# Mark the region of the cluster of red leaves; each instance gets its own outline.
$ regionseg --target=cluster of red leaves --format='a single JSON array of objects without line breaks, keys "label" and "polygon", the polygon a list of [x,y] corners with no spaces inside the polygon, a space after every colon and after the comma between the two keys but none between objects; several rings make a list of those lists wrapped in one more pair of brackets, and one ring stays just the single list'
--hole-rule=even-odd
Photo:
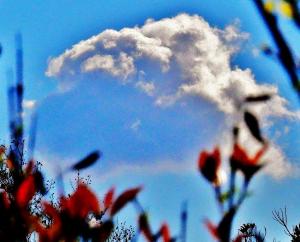
[{"label": "cluster of red leaves", "polygon": [[[263,167],[263,165],[260,161],[261,157],[265,152],[267,148],[267,143],[252,157],[250,157],[244,148],[235,142],[232,153],[230,157],[230,165],[232,174],[233,176],[238,169],[243,174],[245,182],[244,185],[244,190],[240,195],[240,196],[235,204],[229,204],[228,209],[224,214],[222,219],[217,226],[215,225],[208,220],[205,221],[205,224],[212,236],[216,239],[220,241],[228,241],[230,234],[231,224],[234,217],[238,208],[245,197],[247,192],[247,188],[250,180],[257,171]],[[215,148],[211,153],[206,151],[202,151],[199,156],[198,162],[198,166],[199,170],[204,177],[220,192],[221,184],[219,177],[219,173],[221,168],[221,157],[219,148]],[[234,188],[230,188],[227,195],[227,199],[231,200],[234,196]],[[220,193],[216,196],[223,207],[224,200],[222,202],[222,194]]]},{"label": "cluster of red leaves", "polygon": [[91,213],[97,215],[101,213],[99,202],[95,194],[84,184],[79,184],[75,192],[68,197],[61,197],[60,200],[59,208],[54,207],[53,205],[47,202],[43,202],[44,211],[42,211],[52,219],[51,224],[47,229],[43,224],[39,222],[35,224],[37,233],[39,234],[40,241],[57,241],[62,240],[71,241],[75,241],[77,237],[81,236],[86,239],[91,238],[95,241],[103,241],[98,238],[102,238],[104,233],[109,235],[112,228],[112,223],[110,230],[107,231],[99,228],[94,229],[89,227],[88,220],[88,215]]},{"label": "cluster of red leaves", "polygon": [[263,165],[260,161],[261,158],[265,152],[268,146],[267,144],[263,144],[265,145],[259,150],[256,153],[253,157],[250,157],[247,153],[244,148],[242,148],[239,144],[235,143],[234,145],[233,152],[230,158],[230,165],[231,167],[234,171],[239,170],[242,172],[245,177],[246,181],[248,181],[252,178],[255,173],[263,167]]},{"label": "cluster of red leaves", "polygon": [[[240,170],[244,176],[246,180],[250,180],[257,171],[261,169],[263,165],[260,161],[260,159],[265,152],[268,147],[266,143],[254,156],[255,157],[250,157],[244,148],[237,143],[235,143],[234,146],[233,151],[230,158],[230,164],[231,168],[235,171]],[[211,153],[206,151],[202,151],[199,156],[198,163],[198,169],[207,180],[216,186],[220,186],[220,181],[219,174],[221,166],[221,157],[219,148],[215,148]]]},{"label": "cluster of red leaves", "polygon": [[[51,202],[42,201],[42,213],[50,219],[51,223],[47,226],[42,222],[40,217],[33,215],[30,210],[30,203],[34,196],[39,193],[45,194],[42,173],[36,169],[33,161],[30,161],[25,168],[18,172],[12,168],[7,168],[12,174],[14,182],[12,192],[3,190],[0,194],[0,241],[25,241],[29,237],[31,233],[37,233],[40,242],[63,241],[75,241],[79,238],[87,240],[103,242],[107,240],[114,228],[113,217],[130,202],[133,201],[141,190],[141,187],[134,188],[127,190],[114,199],[114,189],[109,190],[104,199],[104,207],[101,209],[100,202],[97,197],[85,183],[79,183],[75,191],[71,194],[67,196],[60,196],[58,206],[54,206]],[[99,223],[95,226],[90,226],[91,215],[95,218],[101,218],[106,211],[110,215],[103,221],[99,219]],[[5,159],[4,162],[11,163],[11,159]],[[3,154],[5,149],[0,149]]]},{"label": "cluster of red leaves", "polygon": [[[97,242],[104,242],[109,238],[114,226],[113,217],[130,202],[135,201],[138,194],[142,189],[141,187],[132,188],[125,191],[115,198],[115,189],[113,188],[108,191],[103,200],[104,207],[101,207],[97,197],[85,183],[79,183],[75,191],[71,194],[67,196],[60,196],[58,206],[46,201],[42,201],[42,214],[50,219],[51,223],[47,226],[41,221],[40,217],[33,215],[30,211],[30,202],[36,194],[44,190],[43,177],[41,173],[35,169],[34,162],[30,161],[22,172],[20,182],[15,184],[15,193],[9,193],[3,190],[0,194],[0,210],[1,214],[0,233],[0,241],[25,241],[28,236],[33,232],[38,235],[39,241],[44,242],[67,241],[76,241],[80,238]],[[143,234],[147,241],[152,242],[157,241],[160,237],[165,242],[172,242],[168,226],[164,223],[156,234],[152,233],[146,214],[143,211],[139,216],[138,222],[139,226],[139,231]],[[91,219],[91,214],[95,218],[101,218],[105,212],[108,215],[104,221],[100,220],[96,226],[91,226],[89,222]]]},{"label": "cluster of red leaves", "polygon": [[[43,177],[41,173],[36,169],[34,169],[33,162],[34,161],[30,161],[27,165],[25,169],[21,172],[10,167],[10,176],[13,177],[13,182],[9,188],[1,190],[0,207],[1,220],[0,227],[0,241],[23,241],[34,231],[37,218],[32,216],[30,212],[29,203],[33,197],[36,193],[45,194],[45,188],[43,182]],[[3,156],[5,149],[1,149],[1,156]],[[10,164],[11,160],[11,157],[9,159],[4,160]],[[8,165],[5,166],[9,167]]]}]

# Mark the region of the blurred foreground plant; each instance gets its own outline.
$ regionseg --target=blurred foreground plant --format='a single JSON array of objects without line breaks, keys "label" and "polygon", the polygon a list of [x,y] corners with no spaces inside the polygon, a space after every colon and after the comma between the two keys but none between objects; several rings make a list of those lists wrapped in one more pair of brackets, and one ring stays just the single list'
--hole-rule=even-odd
[{"label": "blurred foreground plant", "polygon": [[[35,122],[30,134],[28,152],[28,161],[24,158],[23,119],[23,53],[21,36],[17,35],[16,41],[17,45],[16,54],[16,78],[17,80],[15,84],[10,83],[8,94],[8,100],[10,136],[10,142],[9,146],[1,145],[0,149],[0,241],[10,242],[17,241],[26,241],[37,236],[40,241],[78,241],[78,239],[86,241],[94,241],[105,242],[110,236],[114,227],[114,216],[130,202],[134,200],[142,188],[140,187],[129,189],[114,198],[114,189],[111,189],[104,198],[104,207],[100,206],[100,201],[88,185],[79,180],[72,194],[65,195],[63,187],[63,177],[66,172],[82,170],[94,164],[100,158],[101,153],[97,151],[91,153],[87,156],[67,169],[58,173],[54,184],[51,180],[45,186],[44,177],[40,169],[40,163],[34,160],[35,126]],[[54,185],[58,186],[60,192],[58,202],[48,201],[44,197]]]},{"label": "blurred foreground plant", "polygon": [[[229,242],[231,239],[231,226],[234,218],[239,208],[249,193],[248,188],[253,177],[264,165],[261,159],[268,147],[268,143],[262,136],[260,130],[259,123],[256,117],[247,109],[244,107],[269,100],[272,96],[265,94],[255,96],[250,96],[246,97],[242,105],[238,107],[238,112],[243,111],[244,122],[252,136],[259,142],[261,147],[256,152],[254,156],[250,156],[244,147],[240,144],[239,137],[240,128],[238,124],[233,128],[233,147],[229,161],[230,171],[229,188],[225,192],[221,177],[221,164],[222,160],[220,148],[216,147],[212,152],[202,151],[199,156],[198,163],[198,169],[204,177],[211,185],[215,192],[216,200],[219,206],[221,215],[222,216],[220,222],[216,225],[208,220],[205,220],[205,224],[213,237],[222,242]],[[237,172],[241,172],[243,179],[243,184],[239,189],[236,179]],[[234,241],[242,241],[242,237],[238,236]]]}]

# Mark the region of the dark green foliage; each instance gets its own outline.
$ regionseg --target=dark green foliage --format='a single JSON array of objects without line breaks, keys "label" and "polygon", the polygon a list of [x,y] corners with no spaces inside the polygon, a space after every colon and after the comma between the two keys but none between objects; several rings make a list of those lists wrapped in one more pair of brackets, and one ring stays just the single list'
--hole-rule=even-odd
[{"label": "dark green foliage", "polygon": [[125,222],[118,224],[115,226],[111,235],[107,241],[108,242],[129,242],[133,239],[135,232],[132,226],[127,226]]},{"label": "dark green foliage", "polygon": [[294,226],[292,235],[292,239],[291,242],[300,242],[300,224],[299,224],[295,226]]},{"label": "dark green foliage", "polygon": [[265,241],[266,229],[264,233],[259,232],[255,223],[246,223],[241,226],[239,230],[239,236],[242,238],[241,241],[246,242],[261,242]]}]

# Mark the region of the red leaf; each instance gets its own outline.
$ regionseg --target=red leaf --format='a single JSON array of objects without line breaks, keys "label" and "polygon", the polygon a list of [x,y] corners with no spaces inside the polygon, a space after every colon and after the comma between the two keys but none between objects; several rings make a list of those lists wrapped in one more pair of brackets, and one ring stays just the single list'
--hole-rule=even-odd
[{"label": "red leaf", "polygon": [[140,191],[141,189],[141,187],[137,187],[137,188],[130,189],[122,193],[116,200],[113,204],[110,212],[111,216],[115,215],[118,211],[124,207],[127,203],[133,200]]},{"label": "red leaf", "polygon": [[260,164],[259,161],[262,156],[265,152],[268,146],[267,142],[264,145],[255,155],[254,157],[250,157],[247,153],[240,145],[236,143],[234,146],[233,152],[230,158],[230,164],[233,170],[240,170],[245,175],[246,179],[250,180],[253,175],[264,165]]},{"label": "red leaf", "polygon": [[268,146],[267,142],[261,149],[257,151],[257,152],[253,158],[254,163],[258,163],[259,159],[263,156],[266,151],[268,147]]},{"label": "red leaf", "polygon": [[61,232],[62,224],[59,212],[50,204],[46,202],[44,204],[43,202],[44,212],[45,214],[50,216],[52,221],[50,226],[48,227],[47,228],[40,224],[39,223],[36,229],[39,235],[40,241],[58,241],[59,236]]},{"label": "red leaf", "polygon": [[[234,146],[233,153],[231,157],[233,164],[231,165],[235,166],[236,165],[235,162],[237,163],[249,165],[256,165],[251,162],[253,162],[249,157],[245,150],[239,145],[236,143]],[[235,168],[234,166],[233,168]]]},{"label": "red leaf", "polygon": [[0,194],[1,202],[1,206],[3,203],[4,208],[8,209],[9,208],[11,203],[8,195],[7,192],[3,191],[5,192],[1,192]]},{"label": "red leaf", "polygon": [[115,189],[114,187],[110,189],[106,194],[104,199],[104,203],[105,209],[109,208],[111,205],[113,201]]},{"label": "red leaf", "polygon": [[34,195],[36,191],[35,184],[35,180],[33,175],[30,175],[22,182],[17,191],[16,198],[17,203],[21,208],[25,208]]},{"label": "red leaf", "polygon": [[100,208],[98,200],[95,194],[84,184],[80,183],[77,188],[75,192],[67,199],[61,199],[62,203],[61,205],[63,209],[67,210],[69,214],[73,217],[86,218],[89,212],[99,213],[100,212]]},{"label": "red leaf", "polygon": [[205,225],[209,231],[210,233],[214,238],[214,239],[218,240],[219,239],[218,228],[217,226],[211,223],[212,222],[206,219],[205,222],[204,220]]},{"label": "red leaf", "polygon": [[220,151],[218,147],[216,147],[212,153],[210,153],[206,151],[201,152],[199,156],[198,163],[198,168],[199,170],[202,174],[208,181],[213,183],[218,184],[218,176],[217,174],[221,164],[221,158]]},{"label": "red leaf", "polygon": [[171,240],[170,235],[169,228],[167,224],[163,224],[160,231],[164,242],[169,242]]},{"label": "red leaf", "polygon": [[30,160],[27,165],[25,169],[25,174],[28,175],[32,173],[34,165],[34,161],[32,160]]}]

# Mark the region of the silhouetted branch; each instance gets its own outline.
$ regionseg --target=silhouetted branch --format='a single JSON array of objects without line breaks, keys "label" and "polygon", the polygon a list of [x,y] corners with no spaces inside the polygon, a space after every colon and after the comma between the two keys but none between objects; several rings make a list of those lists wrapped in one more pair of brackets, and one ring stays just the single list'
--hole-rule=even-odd
[{"label": "silhouetted branch", "polygon": [[[264,5],[262,0],[254,0],[254,2],[256,6],[264,20],[265,23],[270,31],[272,37],[278,49],[278,58],[281,64],[286,71],[291,81],[293,86],[297,92],[300,97],[300,84],[299,79],[297,73],[297,66],[293,57],[292,51],[291,50],[287,42],[281,32],[278,25],[276,16],[272,13],[265,9]],[[299,14],[294,11],[293,12],[296,16],[298,20],[299,16]],[[297,2],[295,1],[290,1],[293,2]]]},{"label": "silhouetted branch", "polygon": [[291,6],[292,12],[292,17],[294,22],[299,29],[300,27],[300,12],[298,6],[298,0],[288,0],[288,2]]},{"label": "silhouetted branch", "polygon": [[286,208],[286,206],[284,209],[280,208],[282,209],[272,211],[273,217],[273,219],[283,226],[284,228],[285,233],[289,236],[291,237],[293,236],[288,227],[287,215]]}]

